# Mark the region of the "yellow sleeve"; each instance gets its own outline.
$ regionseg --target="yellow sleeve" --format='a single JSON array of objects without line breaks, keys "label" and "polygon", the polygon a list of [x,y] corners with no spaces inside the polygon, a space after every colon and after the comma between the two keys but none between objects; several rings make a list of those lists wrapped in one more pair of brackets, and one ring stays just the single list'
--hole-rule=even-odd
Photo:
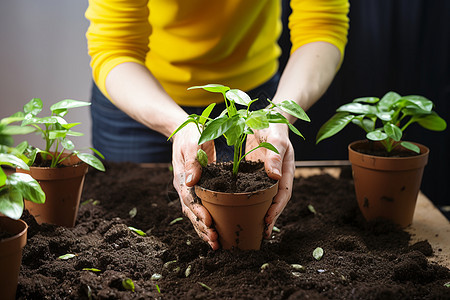
[{"label": "yellow sleeve", "polygon": [[91,58],[91,65],[93,78],[96,83],[105,96],[109,97],[105,87],[105,81],[108,74],[113,68],[119,64],[126,62],[135,62],[144,65],[146,56],[151,28],[148,20],[149,12],[147,5],[148,0],[89,0],[89,6],[84,16],[91,22],[86,35],[88,46],[88,51]]},{"label": "yellow sleeve", "polygon": [[291,4],[292,12],[289,18],[289,24],[292,46],[291,53],[303,45],[313,42],[321,41],[328,42],[336,46],[339,50],[341,54],[341,65],[344,55],[344,51],[347,40],[347,36],[349,25],[348,13],[349,11],[349,2],[346,0],[291,0]]}]

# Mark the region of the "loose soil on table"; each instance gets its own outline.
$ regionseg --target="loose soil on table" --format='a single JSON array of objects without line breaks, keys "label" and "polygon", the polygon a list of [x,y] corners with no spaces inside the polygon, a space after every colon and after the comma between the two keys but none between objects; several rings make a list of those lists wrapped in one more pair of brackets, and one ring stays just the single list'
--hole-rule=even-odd
[{"label": "loose soil on table", "polygon": [[[353,183],[347,169],[339,179],[326,175],[295,179],[292,198],[276,225],[280,232],[274,232],[272,239],[264,241],[260,251],[212,251],[207,244],[199,239],[188,219],[182,215],[180,204],[172,184],[172,172],[167,168],[140,168],[133,164],[108,164],[106,173],[91,170],[87,175],[76,227],[67,228],[44,224],[39,226],[26,211],[23,218],[29,225],[28,240],[24,250],[17,294],[17,299],[297,299],[450,299],[450,289],[444,286],[450,279],[450,269],[427,261],[427,257],[435,254],[426,240],[410,246],[410,235],[389,223],[381,221],[366,223],[361,215],[355,199]],[[125,289],[122,283],[127,278],[133,280],[135,291]],[[318,247],[323,248],[323,257],[319,260],[313,257],[313,251]],[[146,232],[146,236],[141,236],[128,227],[133,227]],[[57,258],[66,254],[76,254],[73,258],[65,260]]]}]

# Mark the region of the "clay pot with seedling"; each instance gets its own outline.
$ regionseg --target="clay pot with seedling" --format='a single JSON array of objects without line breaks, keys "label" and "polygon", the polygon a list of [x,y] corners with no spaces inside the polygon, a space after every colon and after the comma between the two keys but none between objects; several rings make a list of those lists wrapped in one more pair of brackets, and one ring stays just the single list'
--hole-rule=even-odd
[{"label": "clay pot with seedling", "polygon": [[413,95],[409,96],[402,96],[394,92],[388,92],[380,99],[376,97],[370,97],[358,98],[339,107],[336,114],[332,117],[319,129],[316,139],[317,143],[338,133],[351,122],[366,131],[366,140],[356,141],[348,145],[349,157],[352,167],[357,199],[361,212],[367,220],[382,218],[389,219],[403,227],[409,226],[412,222],[417,198],[421,183],[424,168],[428,160],[429,150],[426,146],[416,143],[402,140],[405,131],[411,124],[416,123],[426,129],[434,131],[442,131],[446,129],[446,122],[433,110],[434,106],[433,102],[422,96]]},{"label": "clay pot with seedling", "polygon": [[[202,177],[195,187],[195,192],[214,220],[214,225],[219,235],[219,241],[223,249],[237,248],[245,250],[252,249],[258,250],[261,245],[265,223],[264,218],[278,190],[278,182],[271,179],[264,172],[268,184],[262,189],[250,191],[232,191],[210,188],[218,185],[210,183],[202,179],[208,172],[215,177],[227,177],[233,190],[239,186],[241,178],[246,173],[254,173],[259,169],[262,173],[265,165],[261,162],[254,163],[244,160],[248,154],[261,148],[265,148],[278,153],[277,149],[270,143],[262,142],[253,149],[244,149],[244,145],[247,135],[252,134],[257,130],[268,128],[270,123],[284,123],[296,134],[303,137],[300,133],[279,111],[290,114],[301,120],[309,121],[308,117],[301,107],[293,101],[284,101],[278,104],[269,101],[270,105],[266,108],[253,111],[249,109],[250,105],[259,99],[253,100],[243,91],[216,84],[210,84],[203,86],[196,86],[188,89],[203,89],[210,92],[222,93],[227,108],[216,118],[210,118],[215,102],[208,106],[201,115],[193,114],[173,132],[169,139],[187,124],[194,123],[200,132],[199,145],[219,138],[224,135],[228,146],[233,146],[233,162],[207,164],[208,160],[204,151],[200,149],[196,158],[203,166]],[[239,110],[237,104],[245,108]]]},{"label": "clay pot with seedling", "polygon": [[[2,167],[0,167],[0,267],[0,293],[3,299],[15,299],[15,296],[22,257],[22,250],[26,243],[27,239],[27,225],[24,221],[19,219],[22,215],[24,207],[24,199],[26,199],[40,205],[45,202],[45,195],[38,182],[27,174],[10,172],[6,173]],[[6,151],[15,152],[13,148],[2,144],[2,150],[0,153],[0,166],[19,167],[28,170],[27,164],[19,158],[10,153],[6,153]]]},{"label": "clay pot with seedling", "polygon": [[[25,105],[22,112],[16,113],[13,117],[22,122],[20,127],[31,128],[40,135],[45,143],[45,148],[41,149],[28,144],[28,142],[22,142],[16,148],[20,154],[26,156],[29,169],[17,168],[16,172],[29,174],[39,182],[48,199],[44,205],[37,205],[27,202],[26,207],[35,218],[38,223],[47,223],[70,227],[74,226],[81,196],[85,176],[89,166],[101,171],[105,170],[104,166],[100,160],[92,154],[75,150],[75,145],[68,137],[73,136],[82,136],[83,134],[72,130],[78,123],[68,123],[64,118],[69,109],[91,105],[87,102],[67,99],[54,104],[50,107],[51,115],[43,117],[36,116],[42,111],[43,104],[40,98],[34,98]],[[102,158],[104,158],[96,149],[89,148]]]}]

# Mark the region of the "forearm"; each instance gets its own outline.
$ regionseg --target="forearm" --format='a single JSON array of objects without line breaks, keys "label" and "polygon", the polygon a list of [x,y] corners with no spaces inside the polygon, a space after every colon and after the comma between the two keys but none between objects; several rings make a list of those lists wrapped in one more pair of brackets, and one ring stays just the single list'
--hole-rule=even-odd
[{"label": "forearm", "polygon": [[[299,104],[305,111],[311,107],[325,92],[331,83],[336,73],[340,61],[341,55],[337,47],[327,42],[315,42],[304,45],[291,54],[285,69],[281,77],[276,94],[273,99],[275,103],[287,100],[292,100]],[[296,119],[289,115],[285,115],[292,124]]]},{"label": "forearm", "polygon": [[156,131],[168,137],[182,122],[186,120],[187,114],[173,101],[150,71],[140,64],[129,62],[120,64],[111,70],[106,79],[106,89],[109,95],[116,106],[137,121]]}]

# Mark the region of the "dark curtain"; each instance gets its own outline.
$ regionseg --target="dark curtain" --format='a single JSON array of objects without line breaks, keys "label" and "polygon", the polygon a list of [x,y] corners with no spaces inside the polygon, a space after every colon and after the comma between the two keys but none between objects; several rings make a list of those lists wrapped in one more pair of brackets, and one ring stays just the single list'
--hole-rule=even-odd
[{"label": "dark curtain", "polygon": [[[435,111],[448,122],[450,121],[450,1],[408,0],[362,0],[350,2],[350,27],[344,62],[335,79],[326,94],[307,112],[312,121],[310,124],[300,121],[294,125],[305,135],[306,140],[301,140],[293,134],[292,139],[296,152],[296,160],[336,160],[347,159],[347,146],[350,141],[364,138],[364,133],[355,126],[348,127],[334,137],[315,145],[315,137],[320,126],[333,115],[337,107],[358,97],[369,96],[381,97],[388,91],[394,91],[402,95],[416,94],[424,96],[436,103]],[[408,128],[404,139],[421,143],[430,147],[429,162],[425,169],[421,190],[439,207],[450,204],[449,154],[450,128],[443,132],[434,132],[423,129],[416,123]],[[287,22],[290,11],[289,1],[283,0],[283,12],[284,30],[279,42],[284,53],[280,59],[280,68],[283,69],[289,54],[290,46]]]}]

